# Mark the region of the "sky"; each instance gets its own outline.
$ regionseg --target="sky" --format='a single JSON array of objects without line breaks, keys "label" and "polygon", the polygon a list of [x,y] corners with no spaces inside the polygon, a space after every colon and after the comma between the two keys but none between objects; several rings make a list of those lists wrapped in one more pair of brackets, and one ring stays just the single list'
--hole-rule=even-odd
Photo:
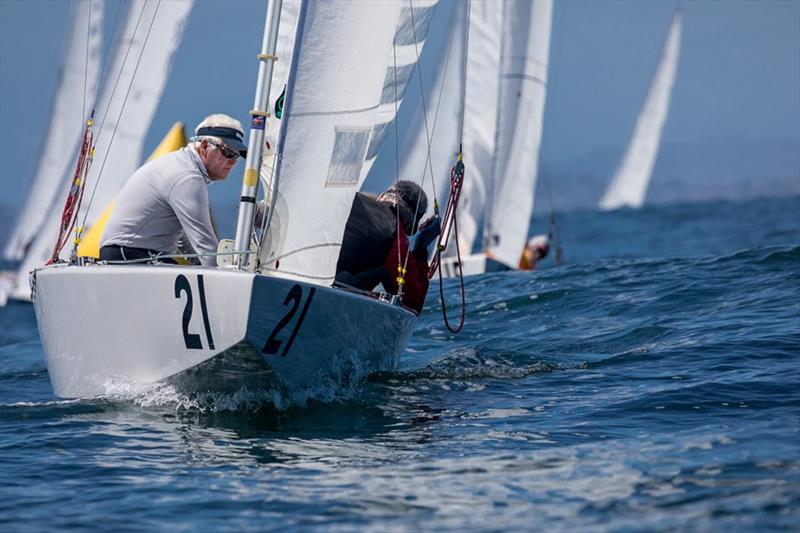
[{"label": "sky", "polygon": [[[685,23],[676,83],[647,202],[656,203],[800,194],[800,1],[699,0],[680,3]],[[623,154],[655,70],[676,2],[653,0],[555,0],[549,76],[536,206],[562,210],[595,206]],[[37,160],[53,96],[69,7],[68,1],[38,0],[1,0],[0,5],[0,225],[0,236],[6,233],[15,209],[23,200]],[[144,146],[148,155],[175,121],[184,121],[192,129],[207,113],[227,112],[245,123],[252,103],[266,3],[254,0],[198,0],[191,14],[184,39],[174,59],[172,72]],[[211,195],[214,208],[237,206],[243,168],[240,162],[225,183],[212,185]],[[119,2],[111,0],[106,7],[106,37],[110,37]]]}]

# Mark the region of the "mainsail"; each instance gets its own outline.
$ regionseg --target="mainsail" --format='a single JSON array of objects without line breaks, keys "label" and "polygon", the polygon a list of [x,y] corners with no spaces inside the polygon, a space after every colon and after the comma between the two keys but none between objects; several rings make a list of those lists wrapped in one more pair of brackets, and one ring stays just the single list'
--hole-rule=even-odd
[{"label": "mainsail", "polygon": [[104,2],[77,2],[72,5],[71,19],[65,45],[51,115],[41,155],[26,199],[4,251],[4,257],[9,260],[19,260],[23,258],[28,247],[39,231],[55,198],[62,198],[63,186],[81,136],[85,119],[85,107],[93,105],[98,90],[101,60],[103,10]]},{"label": "mainsail", "polygon": [[[488,196],[493,185],[495,160],[497,156],[496,145],[500,81],[502,58],[502,43],[510,37],[503,34],[507,1],[500,4],[487,1],[476,1],[471,4],[469,23],[469,43],[467,61],[463,132],[463,149],[467,173],[462,190],[462,201],[459,207],[458,220],[458,243],[463,255],[471,253],[488,204]],[[455,250],[449,249],[446,254],[455,256]]]},{"label": "mainsail", "polygon": [[[129,4],[127,19],[122,36],[116,46],[115,56],[104,83],[102,94],[95,109],[96,140],[94,161],[87,182],[84,200],[85,210],[79,214],[78,222],[86,221],[89,227],[100,216],[142,160],[143,143],[167,81],[173,55],[181,39],[186,20],[193,4],[192,0],[153,2],[135,0]],[[14,298],[29,300],[28,273],[46,262],[57,236],[62,206],[69,183],[62,181],[53,202],[46,210],[48,216],[19,268]]]},{"label": "mainsail", "polygon": [[497,140],[494,175],[494,193],[483,235],[488,236],[487,254],[510,268],[516,268],[528,236],[538,170],[539,150],[541,140],[546,92],[553,0],[541,0],[533,2],[508,2],[504,4],[503,30],[504,39],[501,65]]},{"label": "mainsail", "polygon": [[[398,172],[394,172],[397,155],[395,146],[386,145],[380,157],[390,160],[391,173],[384,170],[381,190],[387,188],[396,178],[420,183],[428,196],[430,210],[435,196],[443,209],[449,189],[448,170],[453,163],[458,150],[461,133],[458,126],[463,109],[462,96],[464,85],[464,60],[467,31],[466,16],[469,4],[465,2],[457,3],[439,3],[426,39],[425,53],[421,55],[417,69],[421,71],[412,74],[406,100],[398,113],[397,126],[400,132]],[[418,77],[421,73],[422,79],[421,88]]]},{"label": "mainsail", "polygon": [[288,84],[281,136],[278,147],[277,192],[273,217],[280,221],[280,227],[272,225],[265,241],[266,256],[261,263],[269,270],[279,261],[279,272],[298,275],[321,284],[333,281],[344,226],[352,202],[379,151],[410,77],[424,34],[425,14],[418,6],[432,8],[433,2],[418,2],[413,12],[399,2],[334,2],[303,2],[300,12],[296,42]]},{"label": "mainsail", "polygon": [[676,13],[671,24],[658,68],[651,84],[646,101],[637,120],[636,126],[625,155],[599,205],[600,209],[609,210],[626,206],[638,208],[643,205],[658,151],[663,128],[668,114],[670,99],[676,76],[682,28],[681,14]]}]

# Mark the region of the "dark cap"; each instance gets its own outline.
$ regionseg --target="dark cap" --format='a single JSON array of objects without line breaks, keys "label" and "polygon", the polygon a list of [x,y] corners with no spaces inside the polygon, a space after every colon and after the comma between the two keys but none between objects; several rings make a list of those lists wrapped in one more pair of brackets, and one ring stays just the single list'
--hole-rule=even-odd
[{"label": "dark cap", "polygon": [[243,132],[239,129],[228,127],[202,127],[197,130],[195,134],[199,137],[204,136],[211,136],[220,138],[230,149],[239,153],[242,157],[246,157],[247,153],[247,147],[243,142]]}]

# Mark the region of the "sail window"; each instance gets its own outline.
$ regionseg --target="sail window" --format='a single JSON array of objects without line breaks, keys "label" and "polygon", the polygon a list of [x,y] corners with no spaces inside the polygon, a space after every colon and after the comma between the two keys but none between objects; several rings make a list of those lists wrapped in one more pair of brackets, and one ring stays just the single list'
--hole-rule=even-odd
[{"label": "sail window", "polygon": [[351,187],[358,184],[363,163],[369,140],[370,128],[342,127],[337,127],[335,131],[335,138],[331,160],[325,186],[330,187]]},{"label": "sail window", "polygon": [[389,67],[386,74],[383,85],[383,89],[380,104],[386,104],[398,101],[402,101],[409,79],[415,64],[399,66],[397,68]]},{"label": "sail window", "polygon": [[389,127],[393,124],[393,121],[389,121],[381,124],[376,124],[373,128],[373,132],[366,155],[366,160],[371,160],[377,156],[385,138],[389,131]]},{"label": "sail window", "polygon": [[396,46],[401,46],[410,45],[415,43],[415,36],[417,44],[424,41],[434,12],[435,5],[415,8],[412,15],[411,7],[405,7],[402,9],[394,40]]}]

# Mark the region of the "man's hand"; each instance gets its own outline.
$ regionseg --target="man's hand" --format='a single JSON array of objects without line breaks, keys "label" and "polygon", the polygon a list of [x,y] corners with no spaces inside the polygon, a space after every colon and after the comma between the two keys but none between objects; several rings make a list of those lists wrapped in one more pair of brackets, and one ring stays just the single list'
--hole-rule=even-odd
[{"label": "man's hand", "polygon": [[419,231],[414,235],[412,249],[415,251],[427,250],[433,242],[437,239],[441,232],[441,219],[437,215],[433,215],[421,223],[419,227]]}]

